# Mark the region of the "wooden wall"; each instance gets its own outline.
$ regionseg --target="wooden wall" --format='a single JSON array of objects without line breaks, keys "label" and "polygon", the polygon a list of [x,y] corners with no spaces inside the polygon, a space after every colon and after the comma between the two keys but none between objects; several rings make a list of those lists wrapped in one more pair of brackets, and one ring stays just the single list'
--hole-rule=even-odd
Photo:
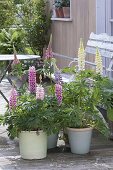
[{"label": "wooden wall", "polygon": [[[85,46],[91,32],[96,32],[96,0],[71,0],[71,11],[72,21],[52,21],[52,25],[53,43],[53,52],[63,55],[71,57],[75,57],[77,54],[78,49],[79,45],[80,38],[83,38]],[[68,65],[68,63],[71,61],[64,58],[57,56],[58,66],[61,67]],[[51,2],[53,1],[49,0],[51,4],[53,3]]]}]

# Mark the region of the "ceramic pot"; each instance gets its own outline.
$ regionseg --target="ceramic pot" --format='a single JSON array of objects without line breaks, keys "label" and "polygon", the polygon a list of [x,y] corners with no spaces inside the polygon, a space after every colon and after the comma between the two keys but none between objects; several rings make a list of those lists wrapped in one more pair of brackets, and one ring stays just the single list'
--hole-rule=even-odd
[{"label": "ceramic pot", "polygon": [[19,135],[19,140],[20,154],[23,159],[41,159],[46,157],[47,155],[47,135],[46,133],[42,131],[38,131],[38,134],[37,131],[22,131]]},{"label": "ceramic pot", "polygon": [[85,128],[81,129],[71,128],[67,128],[69,140],[69,142],[71,150],[72,153],[81,154],[85,154],[89,152],[90,148],[91,140],[92,132],[92,128]]},{"label": "ceramic pot", "polygon": [[47,144],[47,148],[50,149],[57,147],[58,135],[58,133],[54,134],[48,136]]}]

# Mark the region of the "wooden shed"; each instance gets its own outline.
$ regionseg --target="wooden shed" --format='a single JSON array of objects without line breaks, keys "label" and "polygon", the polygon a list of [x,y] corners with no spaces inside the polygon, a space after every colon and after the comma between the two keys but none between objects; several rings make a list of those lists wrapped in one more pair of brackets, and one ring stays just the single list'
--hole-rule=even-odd
[{"label": "wooden shed", "polygon": [[[76,56],[77,56],[78,47],[79,47],[80,38],[83,38],[84,43],[84,47],[85,46],[89,38],[90,33],[93,32],[98,34],[103,33],[108,33],[109,35],[113,35],[113,0],[70,0],[70,18],[58,18],[53,16],[51,19],[52,20],[52,24],[53,44],[53,51],[58,62],[58,66],[60,67],[67,66],[70,61]],[[49,0],[51,5],[51,9],[53,9],[53,6],[54,0]]]}]

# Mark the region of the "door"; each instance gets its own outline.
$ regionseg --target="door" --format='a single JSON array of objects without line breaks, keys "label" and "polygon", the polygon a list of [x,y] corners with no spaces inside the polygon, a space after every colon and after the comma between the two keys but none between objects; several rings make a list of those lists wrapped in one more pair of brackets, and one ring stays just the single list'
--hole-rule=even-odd
[{"label": "door", "polygon": [[102,33],[106,33],[113,36],[113,0],[96,0],[96,33],[98,34]]}]

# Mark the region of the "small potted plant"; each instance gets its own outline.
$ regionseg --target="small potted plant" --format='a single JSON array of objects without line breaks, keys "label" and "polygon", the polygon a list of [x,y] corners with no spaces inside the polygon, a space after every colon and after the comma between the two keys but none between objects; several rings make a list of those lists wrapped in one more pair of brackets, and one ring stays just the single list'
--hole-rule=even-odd
[{"label": "small potted plant", "polygon": [[47,115],[51,118],[47,118],[49,119],[48,123],[49,123],[50,130],[49,131],[50,133],[48,137],[48,149],[55,148],[57,145],[58,136],[60,129],[61,131],[63,127],[62,126],[63,119],[62,118],[62,106],[61,108],[62,102],[62,80],[61,75],[59,71],[56,71],[55,74],[55,85],[51,85],[49,89],[48,94],[45,98],[45,102],[46,110],[45,108]]},{"label": "small potted plant", "polygon": [[8,125],[7,131],[8,129],[8,133],[11,138],[19,137],[20,154],[23,159],[41,159],[46,157],[47,153],[47,137],[48,121],[46,117],[45,111],[44,100],[44,88],[40,85],[36,86],[36,71],[34,66],[30,67],[28,72],[28,76],[29,86],[27,91],[26,88],[19,91],[19,95],[15,88],[12,89],[11,94],[9,101],[8,109],[7,110],[4,117],[4,124]]},{"label": "small potted plant", "polygon": [[60,18],[64,18],[63,10],[62,5],[62,0],[55,0],[54,3],[56,15],[56,17]]},{"label": "small potted plant", "polygon": [[96,106],[100,103],[101,99],[100,93],[100,89],[97,85],[96,81],[93,82],[93,87],[89,81],[89,78],[93,78],[96,76],[96,77],[95,80],[98,76],[97,74],[97,76],[92,72],[82,71],[81,71],[77,74],[79,75],[76,74],[76,80],[68,84],[64,84],[63,89],[63,98],[64,112],[64,116],[63,120],[64,120],[65,127],[68,126],[67,130],[72,154],[73,153],[80,154],[84,154],[88,153],[90,148],[91,138],[93,128],[97,129],[99,131],[103,134],[108,137],[109,135],[109,128],[107,123],[102,115],[99,111]]},{"label": "small potted plant", "polygon": [[64,18],[69,18],[70,16],[70,0],[62,0],[62,4],[63,8]]}]

